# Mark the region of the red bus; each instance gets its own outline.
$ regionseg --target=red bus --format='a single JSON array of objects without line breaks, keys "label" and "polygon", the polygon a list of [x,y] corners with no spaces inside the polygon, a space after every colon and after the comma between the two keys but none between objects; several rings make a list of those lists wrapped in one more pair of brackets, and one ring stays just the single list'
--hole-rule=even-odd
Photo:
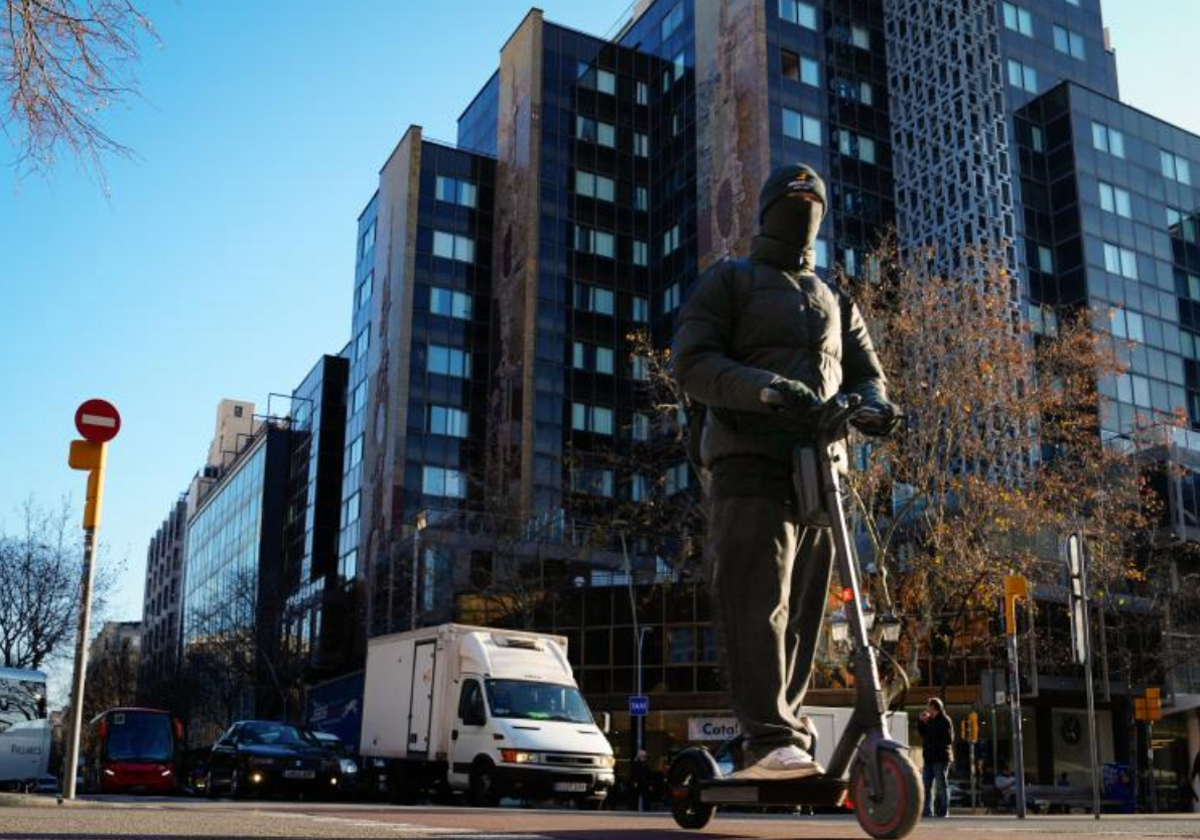
[{"label": "red bus", "polygon": [[145,708],[118,708],[105,711],[92,720],[83,771],[85,783],[90,790],[106,793],[144,793],[171,794],[176,788],[176,750],[182,739],[182,724],[165,711]]}]

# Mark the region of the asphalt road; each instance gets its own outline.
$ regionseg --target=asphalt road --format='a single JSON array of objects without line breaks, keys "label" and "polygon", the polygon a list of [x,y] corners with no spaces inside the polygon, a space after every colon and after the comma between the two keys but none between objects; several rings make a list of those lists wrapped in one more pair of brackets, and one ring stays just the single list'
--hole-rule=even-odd
[{"label": "asphalt road", "polygon": [[[277,802],[216,802],[154,798],[92,798],[58,807],[53,799],[0,796],[0,840],[40,840],[45,837],[72,840],[119,837],[165,840],[196,837],[230,840],[239,838],[433,838],[437,840],[545,840],[835,840],[865,837],[852,817],[795,817],[719,814],[704,832],[680,831],[667,814],[594,813],[565,810],[483,809]],[[945,840],[949,837],[989,840],[996,838],[1031,840],[1039,835],[1056,840],[1102,836],[1116,838],[1200,838],[1200,817],[1178,816],[1106,817],[1098,822],[1086,816],[1029,818],[961,816],[925,822],[910,836],[917,840]]]}]

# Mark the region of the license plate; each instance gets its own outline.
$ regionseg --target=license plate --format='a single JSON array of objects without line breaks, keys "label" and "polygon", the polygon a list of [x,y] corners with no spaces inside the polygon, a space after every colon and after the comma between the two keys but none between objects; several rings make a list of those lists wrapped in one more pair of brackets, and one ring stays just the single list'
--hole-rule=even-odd
[{"label": "license plate", "polygon": [[586,792],[588,789],[588,784],[585,782],[556,782],[553,789],[557,792]]},{"label": "license plate", "polygon": [[315,779],[315,771],[311,770],[285,770],[283,775],[285,779]]}]

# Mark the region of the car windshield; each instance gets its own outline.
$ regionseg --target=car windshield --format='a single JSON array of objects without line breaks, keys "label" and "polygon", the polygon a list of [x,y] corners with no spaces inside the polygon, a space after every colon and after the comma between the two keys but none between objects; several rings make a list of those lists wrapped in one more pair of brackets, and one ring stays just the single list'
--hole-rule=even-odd
[{"label": "car windshield", "polygon": [[493,717],[564,721],[578,723],[593,723],[593,718],[585,702],[577,689],[569,686],[512,680],[488,679],[485,683],[489,707]]},{"label": "car windshield", "polygon": [[292,725],[277,723],[255,723],[245,725],[241,728],[238,738],[240,743],[251,745],[291,746],[311,746],[318,745],[314,737]]},{"label": "car windshield", "polygon": [[174,745],[171,720],[168,714],[153,712],[127,712],[111,712],[107,716],[107,730],[104,740],[105,753],[109,761],[136,761],[163,762],[172,760]]}]

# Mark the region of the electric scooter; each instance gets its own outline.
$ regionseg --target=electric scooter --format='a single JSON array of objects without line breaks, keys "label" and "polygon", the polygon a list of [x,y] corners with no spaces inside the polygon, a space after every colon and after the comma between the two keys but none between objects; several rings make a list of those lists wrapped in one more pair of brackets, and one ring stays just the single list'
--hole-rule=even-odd
[{"label": "electric scooter", "polygon": [[[824,774],[797,779],[770,780],[724,777],[712,754],[703,747],[685,749],[672,761],[667,774],[668,795],[674,819],[681,828],[696,830],[708,825],[718,805],[799,805],[836,808],[851,798],[859,824],[872,838],[901,838],[910,833],[919,821],[924,801],[923,785],[904,745],[890,738],[886,717],[888,703],[863,614],[858,562],[845,517],[841,479],[847,455],[839,443],[847,436],[849,423],[865,409],[856,395],[838,395],[811,412],[816,442],[798,447],[793,458],[798,510],[812,514],[807,520],[828,524],[834,541],[836,566],[843,586],[851,591],[845,606],[852,645],[855,700],[853,711]],[[780,410],[785,408],[782,395],[765,388],[760,399]]]}]

